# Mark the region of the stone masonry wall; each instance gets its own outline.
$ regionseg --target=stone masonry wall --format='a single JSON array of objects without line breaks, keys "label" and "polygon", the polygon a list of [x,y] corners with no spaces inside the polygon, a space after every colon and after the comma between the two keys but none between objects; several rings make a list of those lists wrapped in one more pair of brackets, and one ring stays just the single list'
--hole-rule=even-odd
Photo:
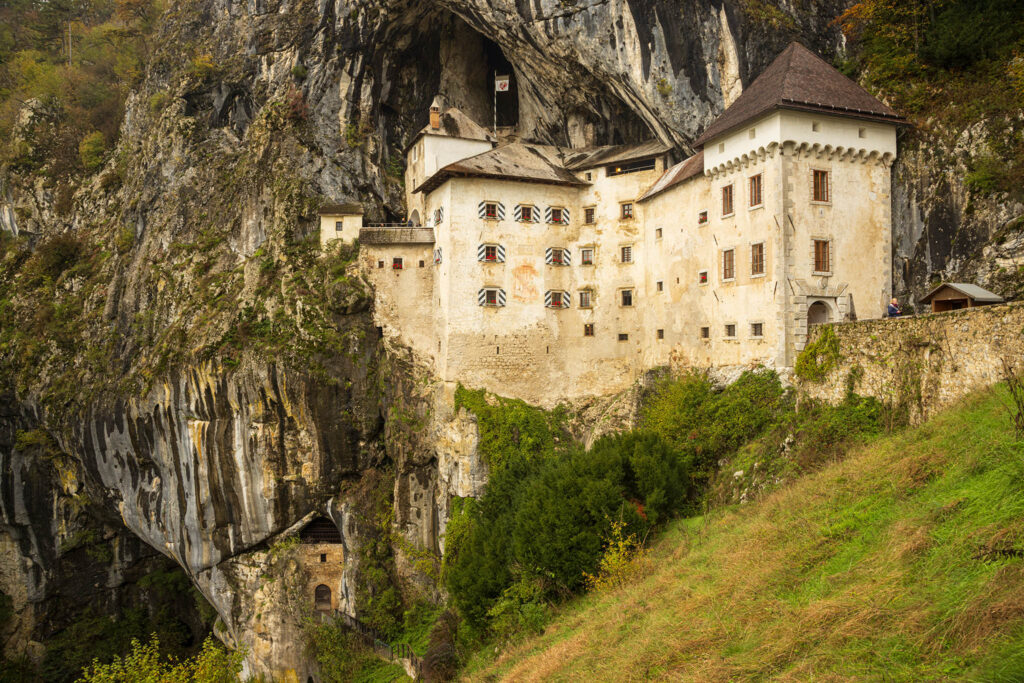
[{"label": "stone masonry wall", "polygon": [[869,395],[908,409],[911,421],[918,422],[970,392],[1000,381],[1003,376],[1003,358],[1024,370],[1024,302],[912,317],[816,326],[811,330],[810,342],[818,341],[826,327],[834,330],[839,346],[839,359],[820,381],[799,380],[800,396],[839,402],[850,387],[860,395]]}]

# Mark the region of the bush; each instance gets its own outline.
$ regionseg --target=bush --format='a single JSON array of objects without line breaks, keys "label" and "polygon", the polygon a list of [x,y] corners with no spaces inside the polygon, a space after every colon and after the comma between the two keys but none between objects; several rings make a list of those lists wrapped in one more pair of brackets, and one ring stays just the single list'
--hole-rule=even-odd
[{"label": "bush", "polygon": [[79,154],[82,165],[88,171],[94,171],[102,166],[106,149],[106,143],[103,134],[97,131],[95,131],[83,137],[79,144]]},{"label": "bush", "polygon": [[83,672],[77,683],[136,683],[142,681],[150,683],[235,683],[242,670],[244,651],[229,652],[209,638],[205,641],[199,654],[194,657],[180,662],[170,658],[161,662],[158,637],[154,636],[146,646],[133,639],[131,652],[123,658],[117,656],[111,664],[100,664],[97,660]]},{"label": "bush", "polygon": [[204,82],[213,77],[218,71],[217,67],[210,52],[195,56],[189,63],[188,72],[191,77],[200,82]]},{"label": "bush", "polygon": [[840,357],[839,342],[833,327],[827,326],[821,329],[820,336],[813,342],[807,345],[797,358],[794,369],[795,374],[804,381],[820,382],[838,362]]},{"label": "bush", "polygon": [[83,247],[82,243],[76,235],[68,233],[66,234],[58,235],[40,244],[34,255],[31,269],[37,275],[56,279],[64,272],[73,266],[79,260]]}]

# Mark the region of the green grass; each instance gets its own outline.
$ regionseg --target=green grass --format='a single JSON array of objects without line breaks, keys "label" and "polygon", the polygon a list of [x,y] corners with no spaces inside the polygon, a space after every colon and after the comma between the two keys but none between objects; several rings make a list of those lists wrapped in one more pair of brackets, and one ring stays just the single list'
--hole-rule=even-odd
[{"label": "green grass", "polygon": [[756,502],[673,523],[653,547],[642,578],[619,589],[591,593],[565,606],[542,635],[517,643],[499,655],[485,649],[464,670],[469,680],[628,680],[659,678],[709,680],[770,679],[793,680],[942,680],[1012,681],[1024,679],[1024,452],[1024,443],[1015,439],[1005,407],[1005,390],[1001,388],[975,396],[922,426],[872,442],[850,456]]}]

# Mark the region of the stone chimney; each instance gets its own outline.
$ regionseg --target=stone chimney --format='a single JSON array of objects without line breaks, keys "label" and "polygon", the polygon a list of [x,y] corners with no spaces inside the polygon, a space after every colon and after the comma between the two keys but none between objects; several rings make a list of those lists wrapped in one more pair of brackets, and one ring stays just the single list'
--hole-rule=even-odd
[{"label": "stone chimney", "polygon": [[431,105],[429,112],[429,125],[432,130],[440,130],[441,103],[441,97],[436,95]]}]

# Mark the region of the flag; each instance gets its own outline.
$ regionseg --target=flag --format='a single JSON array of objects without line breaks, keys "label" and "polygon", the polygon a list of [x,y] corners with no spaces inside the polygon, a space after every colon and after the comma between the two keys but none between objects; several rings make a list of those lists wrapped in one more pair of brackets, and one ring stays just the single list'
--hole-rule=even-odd
[{"label": "flag", "polygon": [[510,76],[506,75],[495,75],[495,92],[508,92],[510,83]]}]

